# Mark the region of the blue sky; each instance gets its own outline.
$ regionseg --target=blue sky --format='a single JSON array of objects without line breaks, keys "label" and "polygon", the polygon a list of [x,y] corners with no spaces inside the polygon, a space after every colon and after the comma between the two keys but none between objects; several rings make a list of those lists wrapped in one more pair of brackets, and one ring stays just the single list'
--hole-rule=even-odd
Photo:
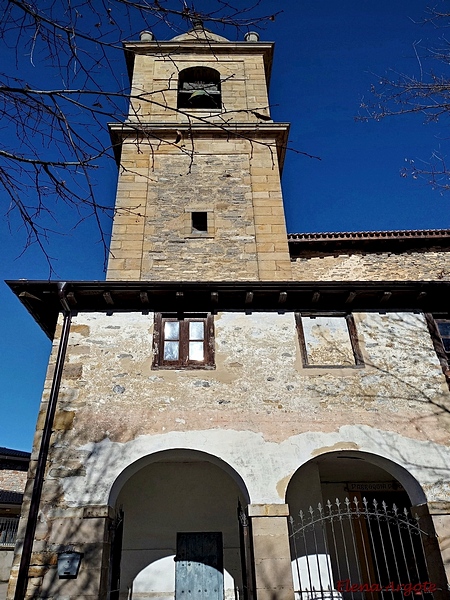
[{"label": "blue sky", "polygon": [[[291,122],[291,146],[321,157],[320,162],[291,152],[287,154],[283,182],[288,232],[437,228],[450,228],[449,197],[431,189],[424,181],[399,176],[406,160],[427,161],[435,149],[445,152],[447,122],[425,125],[420,115],[364,123],[355,121],[362,99],[370,100],[370,86],[390,71],[418,74],[419,66],[414,50],[414,42],[424,56],[426,47],[437,47],[443,32],[420,22],[428,5],[427,0],[304,0],[277,2],[265,0],[260,10],[267,13],[283,8],[283,13],[261,33],[261,41],[275,41],[276,45],[271,86],[272,115],[275,120]],[[30,451],[50,347],[49,341],[5,285],[1,283],[0,360],[3,370],[1,393],[0,445]],[[75,219],[59,206],[58,219],[67,234],[51,236],[48,249],[59,279],[104,279],[103,255],[93,223],[84,222],[74,229]],[[46,262],[35,245],[22,254],[24,239],[18,221],[0,223],[0,240],[2,255],[1,279],[47,279],[49,274]],[[114,164],[104,164],[96,181],[106,202],[113,203],[117,176]],[[162,27],[157,33],[158,39],[169,39],[175,33]],[[117,66],[125,74],[124,63]],[[3,214],[8,209],[2,199]]]}]

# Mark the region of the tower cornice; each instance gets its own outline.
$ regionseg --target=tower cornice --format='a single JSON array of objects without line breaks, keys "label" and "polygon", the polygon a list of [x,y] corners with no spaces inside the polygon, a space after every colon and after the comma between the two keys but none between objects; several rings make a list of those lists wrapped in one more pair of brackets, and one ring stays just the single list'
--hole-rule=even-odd
[{"label": "tower cornice", "polygon": [[[206,122],[208,118],[204,118],[205,122],[186,124],[161,122],[143,122],[109,123],[108,125],[115,152],[117,162],[120,163],[120,151],[123,140],[130,136],[138,136],[159,142],[164,141],[175,146],[175,140],[179,132],[187,138],[199,135],[212,135],[216,138],[221,137],[227,139],[231,137],[245,139],[256,143],[269,144],[268,138],[275,140],[278,161],[281,172],[283,166],[288,140],[290,124],[270,122],[257,123],[251,122],[225,124],[220,122]],[[192,118],[200,118],[197,116],[191,115]]]},{"label": "tower cornice", "polygon": [[146,55],[177,56],[188,53],[202,54],[206,54],[218,57],[222,55],[253,55],[255,54],[262,55],[265,69],[265,74],[267,86],[269,86],[271,74],[275,42],[234,42],[194,41],[153,41],[149,42],[135,41],[125,41],[123,43],[127,64],[128,75],[131,83],[134,69],[134,59],[135,55]]}]

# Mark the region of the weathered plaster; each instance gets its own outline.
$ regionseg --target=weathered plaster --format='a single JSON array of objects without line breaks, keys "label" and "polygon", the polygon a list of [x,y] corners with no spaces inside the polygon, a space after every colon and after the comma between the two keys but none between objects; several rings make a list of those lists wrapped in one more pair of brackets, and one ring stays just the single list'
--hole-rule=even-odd
[{"label": "weathered plaster", "polygon": [[[346,448],[357,448],[361,451],[385,458],[395,464],[409,471],[424,489],[428,501],[442,501],[448,499],[448,481],[450,473],[450,449],[430,442],[421,442],[400,435],[363,426],[348,425],[333,433],[307,433],[295,436],[279,444],[265,441],[261,435],[246,431],[215,430],[209,431],[174,432],[153,436],[142,436],[124,445],[105,440],[82,448],[88,455],[85,462],[86,477],[65,477],[63,483],[65,503],[69,506],[81,506],[85,504],[114,504],[118,491],[113,487],[115,481],[125,469],[146,456],[149,463],[163,459],[162,451],[174,449],[189,449],[204,453],[206,458],[211,455],[228,464],[241,478],[248,490],[251,504],[279,503],[284,501],[284,490],[278,484],[282,479],[287,487],[290,478],[298,468],[320,453]],[[403,475],[395,472],[401,479]]]},{"label": "weathered plaster", "polygon": [[[44,492],[50,507],[107,504],[113,483],[125,468],[142,458],[164,450],[188,448],[218,457],[240,475],[253,503],[283,501],[283,484],[303,463],[322,451],[357,449],[385,457],[405,467],[423,485],[430,500],[447,500],[447,473],[450,397],[422,315],[418,314],[355,314],[355,320],[365,360],[364,368],[302,368],[294,316],[290,314],[256,313],[228,313],[215,316],[216,370],[151,370],[153,314],[118,313],[110,314],[80,314],[74,317],[56,418]],[[44,400],[38,427],[43,425]],[[51,382],[47,380],[45,398]]]}]

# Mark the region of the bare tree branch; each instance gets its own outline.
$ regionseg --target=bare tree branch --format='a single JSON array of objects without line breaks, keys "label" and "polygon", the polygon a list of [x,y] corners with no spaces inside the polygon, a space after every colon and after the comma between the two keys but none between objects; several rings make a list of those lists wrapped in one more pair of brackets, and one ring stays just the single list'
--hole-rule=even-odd
[{"label": "bare tree branch", "polygon": [[[191,167],[196,153],[192,132],[193,124],[212,125],[230,137],[240,137],[265,146],[273,153],[277,149],[261,138],[233,128],[237,112],[245,112],[262,122],[269,120],[267,105],[240,111],[228,111],[224,106],[219,118],[211,119],[184,109],[169,106],[164,97],[169,88],[151,91],[130,90],[128,80],[121,79],[125,68],[122,40],[138,38],[141,30],[152,30],[162,24],[170,29],[171,37],[185,31],[198,20],[215,28],[232,29],[240,35],[250,28],[261,28],[275,19],[277,13],[261,15],[262,0],[253,1],[243,8],[225,0],[211,0],[209,13],[197,12],[194,6],[181,0],[73,0],[69,3],[53,0],[42,4],[39,0],[7,0],[0,8],[0,36],[7,58],[0,76],[0,189],[7,203],[4,209],[6,216],[18,215],[25,234],[24,249],[36,244],[44,254],[52,274],[52,260],[48,250],[51,236],[68,230],[57,226],[60,207],[65,204],[74,214],[70,228],[92,218],[97,225],[98,238],[104,249],[105,263],[108,255],[108,238],[105,228],[105,217],[111,220],[116,209],[102,196],[95,172],[115,157],[107,126],[109,122],[122,123],[136,131],[136,145],[145,140],[152,154],[160,143],[171,144],[190,157]],[[142,108],[150,104],[182,114],[185,122],[175,139],[166,139],[140,116]],[[309,158],[318,158],[300,150],[288,148]],[[175,63],[174,81],[178,76]]]},{"label": "bare tree branch", "polygon": [[[61,202],[76,214],[74,226],[88,218],[95,219],[106,260],[108,247],[104,216],[112,218],[115,209],[109,201],[101,198],[94,172],[108,160],[114,160],[114,151],[107,129],[107,122],[125,122],[148,141],[152,147],[162,141],[175,144],[175,140],[160,140],[136,113],[129,116],[129,107],[151,103],[170,109],[161,96],[164,91],[130,93],[127,80],[123,81],[124,62],[122,40],[137,38],[140,31],[153,29],[162,24],[177,34],[189,28],[189,23],[199,19],[216,27],[233,28],[241,34],[251,27],[262,27],[275,18],[276,14],[261,15],[261,0],[251,2],[243,9],[223,0],[213,0],[209,13],[201,13],[182,0],[74,0],[69,3],[51,0],[43,4],[37,0],[7,0],[0,8],[0,36],[6,58],[0,77],[0,190],[7,203],[4,209],[6,216],[19,215],[25,234],[24,249],[36,244],[44,254],[52,271],[48,246],[50,237],[58,231],[58,206]],[[188,129],[192,121],[212,124],[209,119],[190,114],[189,110],[173,109],[186,115]],[[223,111],[223,121],[216,121],[214,125],[228,133],[227,118],[232,114]],[[193,159],[195,149],[192,143],[178,147]],[[259,113],[263,120],[265,107],[258,107],[254,114]]]},{"label": "bare tree branch", "polygon": [[[378,121],[390,117],[412,114],[419,114],[425,123],[441,123],[443,127],[449,126],[445,120],[450,114],[450,44],[443,35],[440,48],[422,48],[426,56],[421,56],[418,50],[421,42],[414,42],[413,47],[419,70],[418,76],[395,72],[379,78],[378,84],[371,87],[372,101],[363,100],[360,106],[362,110],[356,119],[362,121],[372,119]],[[431,158],[418,164],[413,159],[406,159],[406,164],[400,171],[400,176],[424,179],[434,188],[442,192],[450,190],[450,169],[447,165],[445,149],[439,148],[432,149]],[[440,11],[436,8],[428,8],[421,24],[430,24],[438,28],[446,28],[450,26],[450,11]],[[440,140],[440,146],[446,146],[448,136],[445,131]],[[428,65],[431,60],[434,68],[425,69],[424,64]]]}]

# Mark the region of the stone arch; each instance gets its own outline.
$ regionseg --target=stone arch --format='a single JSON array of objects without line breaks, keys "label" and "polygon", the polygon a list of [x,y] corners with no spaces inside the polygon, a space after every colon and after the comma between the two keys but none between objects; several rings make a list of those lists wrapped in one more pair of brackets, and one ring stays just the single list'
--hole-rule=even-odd
[{"label": "stone arch", "polygon": [[[145,599],[174,598],[176,576],[178,586],[182,565],[180,545],[192,537],[197,545],[215,543],[219,562],[220,580],[225,582],[225,597],[233,598],[242,585],[238,504],[245,506],[249,501],[249,495],[242,479],[235,470],[219,458],[203,452],[181,448],[162,451],[143,457],[127,467],[116,480],[111,491],[110,503],[118,513],[123,513],[123,534],[120,575],[120,598],[126,598],[131,589],[133,594]],[[210,569],[209,563],[191,558],[191,562]]]},{"label": "stone arch", "polygon": [[[312,465],[316,464],[320,466],[320,464],[326,465],[327,473],[334,469],[342,473],[344,471],[350,474],[350,479],[357,481],[357,478],[362,476],[369,480],[371,469],[374,477],[382,476],[384,480],[388,481],[389,479],[398,481],[408,495],[411,505],[415,506],[426,503],[427,499],[424,490],[418,481],[409,471],[399,464],[382,456],[367,452],[356,450],[342,450],[338,451],[326,452],[317,456],[300,466],[292,476],[286,490],[286,502],[287,500],[289,487],[296,476],[297,477]],[[382,475],[382,471],[389,475]],[[358,468],[359,465],[364,468]]]},{"label": "stone arch", "polygon": [[179,74],[178,85],[177,108],[182,109],[220,109],[222,104],[221,99],[221,85],[220,74],[217,70],[210,67],[202,66],[194,66],[182,70]]},{"label": "stone arch", "polygon": [[151,453],[140,458],[127,466],[116,478],[110,489],[108,504],[110,506],[115,506],[118,495],[128,479],[144,467],[155,462],[163,460],[173,460],[173,461],[186,459],[194,461],[197,460],[203,460],[211,463],[220,468],[231,477],[239,488],[245,500],[246,505],[250,502],[250,496],[246,485],[241,475],[235,469],[222,459],[214,455],[198,450],[186,448],[172,448]]},{"label": "stone arch", "polygon": [[446,581],[432,520],[427,509],[425,492],[416,478],[398,463],[375,454],[356,450],[339,450],[320,454],[299,467],[290,480],[286,490],[286,499],[292,516],[291,527],[291,556],[295,589],[304,591],[321,588],[330,598],[342,598],[342,592],[349,591],[339,587],[338,580],[347,580],[366,585],[386,585],[393,581],[397,584],[414,584],[421,581]]}]

